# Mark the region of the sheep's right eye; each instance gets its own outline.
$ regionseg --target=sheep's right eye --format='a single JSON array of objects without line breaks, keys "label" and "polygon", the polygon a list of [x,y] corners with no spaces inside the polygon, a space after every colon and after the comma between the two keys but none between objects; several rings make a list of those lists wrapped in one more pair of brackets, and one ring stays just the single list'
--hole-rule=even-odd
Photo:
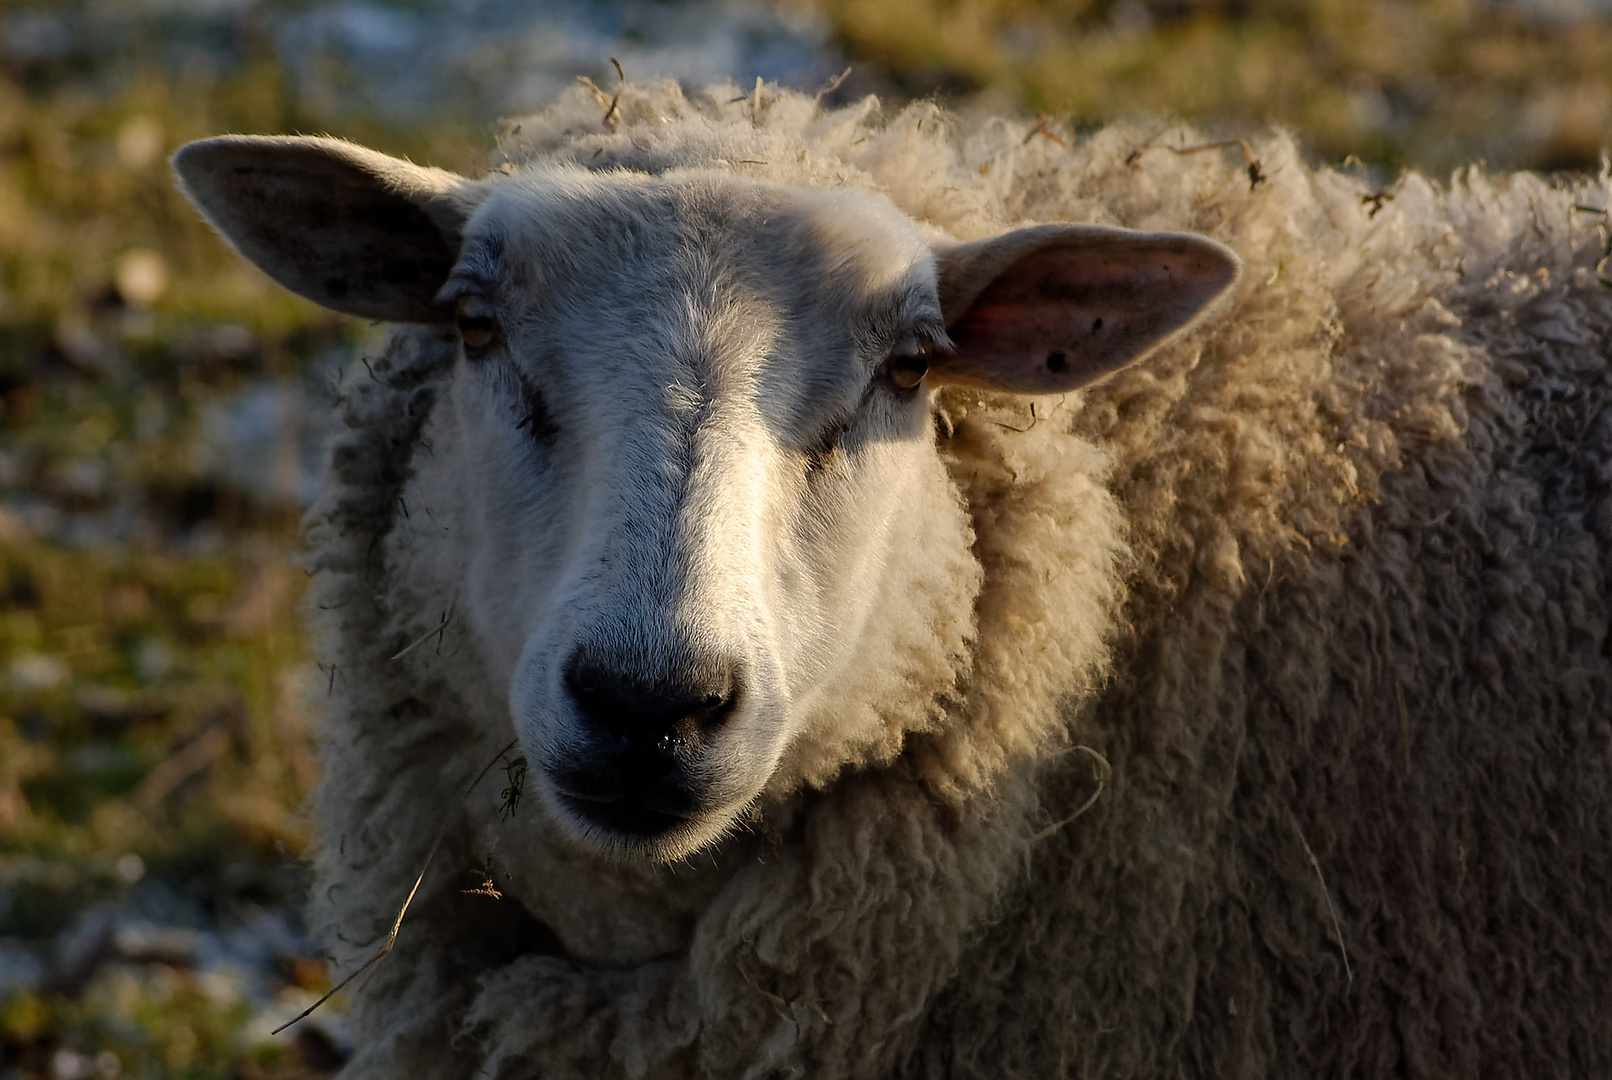
[{"label": "sheep's right eye", "polygon": [[455,320],[458,331],[465,345],[471,349],[483,349],[492,345],[499,338],[499,328],[494,307],[486,297],[476,294],[465,294],[457,300]]}]

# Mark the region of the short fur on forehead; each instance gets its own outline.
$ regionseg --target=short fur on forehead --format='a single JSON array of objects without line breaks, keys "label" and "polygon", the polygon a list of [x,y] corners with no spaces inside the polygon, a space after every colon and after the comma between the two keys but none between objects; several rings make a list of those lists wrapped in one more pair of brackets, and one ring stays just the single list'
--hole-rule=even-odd
[{"label": "short fur on forehead", "polygon": [[[717,170],[680,168],[653,175],[618,170],[600,173],[539,163],[496,181],[466,225],[461,257],[440,297],[446,302],[469,290],[485,290],[497,298],[512,326],[528,326],[554,349],[584,349],[602,337],[624,350],[614,361],[651,366],[677,360],[689,379],[751,377],[758,382],[757,406],[786,444],[813,440],[819,419],[844,409],[866,376],[836,367],[848,356],[875,365],[904,333],[943,338],[933,254],[918,229],[883,196],[860,190],[827,191],[750,182]],[[752,342],[750,363],[736,368],[711,365],[718,355],[733,356],[741,342]]]},{"label": "short fur on forehead", "polygon": [[[846,298],[894,293],[906,285],[934,286],[933,260],[921,232],[888,199],[863,189],[832,191],[754,183],[717,170],[681,168],[654,175],[619,170],[601,173],[540,162],[494,182],[463,228],[464,244],[454,277],[487,278],[533,271],[558,276],[589,272],[610,274],[626,261],[698,256],[715,259],[737,257],[753,266],[810,265],[818,274],[800,273],[793,284],[803,289],[828,288]],[[668,247],[649,238],[675,232],[679,242]],[[734,230],[754,231],[748,246]],[[519,282],[541,292],[543,280]],[[919,312],[935,317],[938,308]]]}]

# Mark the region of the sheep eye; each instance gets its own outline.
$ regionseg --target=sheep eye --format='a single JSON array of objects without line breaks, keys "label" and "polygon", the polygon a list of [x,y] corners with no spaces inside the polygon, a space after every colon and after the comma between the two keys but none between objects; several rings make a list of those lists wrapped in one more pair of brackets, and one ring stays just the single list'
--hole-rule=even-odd
[{"label": "sheep eye", "polygon": [[495,309],[487,298],[478,294],[466,294],[457,299],[455,320],[458,331],[465,345],[472,349],[482,349],[488,347],[497,339],[499,332]]},{"label": "sheep eye", "polygon": [[916,388],[927,374],[934,348],[934,343],[909,336],[901,341],[891,353],[886,363],[886,369],[891,382],[903,390]]}]

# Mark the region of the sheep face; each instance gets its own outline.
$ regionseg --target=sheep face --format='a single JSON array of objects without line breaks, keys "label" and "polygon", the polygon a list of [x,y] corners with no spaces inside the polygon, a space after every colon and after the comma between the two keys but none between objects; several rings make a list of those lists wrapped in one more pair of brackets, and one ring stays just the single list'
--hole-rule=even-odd
[{"label": "sheep face", "polygon": [[[511,712],[547,809],[582,841],[612,854],[672,858],[711,842],[764,789],[827,681],[872,648],[865,631],[891,562],[949,563],[925,545],[967,546],[967,532],[930,437],[926,387],[912,369],[946,340],[932,254],[908,219],[869,195],[781,191],[703,174],[650,178],[531,174],[492,192],[466,224],[461,256],[442,294],[460,313],[465,352],[452,386],[453,423],[432,440],[444,468],[422,476],[421,501],[440,508],[450,497],[475,528],[444,538],[446,562],[495,678],[507,679]],[[972,598],[955,598],[962,620]]]},{"label": "sheep face", "polygon": [[881,197],[854,188],[825,191],[756,185],[715,169],[643,174],[539,166],[474,182],[330,140],[225,137],[187,145],[173,162],[187,193],[231,243],[287,287],[341,311],[407,322],[456,322],[462,347],[448,393],[429,421],[430,452],[416,457],[407,500],[435,511],[397,523],[390,544],[395,579],[436,604],[454,596],[477,644],[476,682],[502,688],[549,815],[573,840],[608,857],[675,860],[715,841],[761,794],[824,779],[840,764],[899,749],[901,732],[926,723],[966,657],[977,574],[966,511],[936,449],[928,405],[934,388],[949,383],[1007,392],[1066,393],[1136,360],[1195,321],[1236,280],[1236,256],[1204,238],[1073,225],[1036,226],[964,245],[938,241]]}]

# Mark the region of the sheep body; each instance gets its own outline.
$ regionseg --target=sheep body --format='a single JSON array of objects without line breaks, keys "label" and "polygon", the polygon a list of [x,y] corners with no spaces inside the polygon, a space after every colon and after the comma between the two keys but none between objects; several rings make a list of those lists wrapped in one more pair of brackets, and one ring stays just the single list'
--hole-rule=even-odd
[{"label": "sheep body", "polygon": [[[505,690],[483,678],[463,614],[417,555],[422,530],[457,527],[424,511],[453,497],[430,463],[458,340],[437,328],[401,328],[383,357],[348,373],[342,407],[352,431],[334,450],[325,495],[311,515],[312,612],[326,662],[337,665],[323,737],[313,917],[342,972],[368,957],[447,822],[445,838],[395,949],[353,1004],[360,1049],[344,1075],[723,1076],[1592,1075],[1611,1066],[1612,694],[1607,573],[1612,569],[1611,289],[1599,278],[1607,216],[1608,181],[1463,174],[1445,188],[1410,175],[1383,201],[1343,173],[1307,166],[1284,135],[1255,141],[1264,181],[1180,131],[1153,140],[1120,125],[1065,143],[1004,120],[966,128],[924,103],[880,121],[872,101],[826,113],[801,95],[718,87],[690,98],[672,86],[626,88],[611,118],[581,90],[508,132],[510,162],[647,172],[716,167],[765,184],[878,191],[933,233],[970,241],[1025,222],[1060,220],[1201,233],[1226,241],[1247,263],[1242,288],[1213,325],[1079,395],[1035,399],[947,388],[935,400],[940,453],[968,520],[939,528],[978,595],[962,635],[937,648],[941,709],[891,722],[884,742],[799,746],[746,832],[672,867],[604,862],[558,841],[503,767],[464,793],[510,738]],[[876,681],[846,691],[880,709],[902,690]],[[1101,752],[1113,777],[1091,809],[1071,820],[1097,789],[1090,753]],[[486,872],[503,900],[465,893]]]}]

